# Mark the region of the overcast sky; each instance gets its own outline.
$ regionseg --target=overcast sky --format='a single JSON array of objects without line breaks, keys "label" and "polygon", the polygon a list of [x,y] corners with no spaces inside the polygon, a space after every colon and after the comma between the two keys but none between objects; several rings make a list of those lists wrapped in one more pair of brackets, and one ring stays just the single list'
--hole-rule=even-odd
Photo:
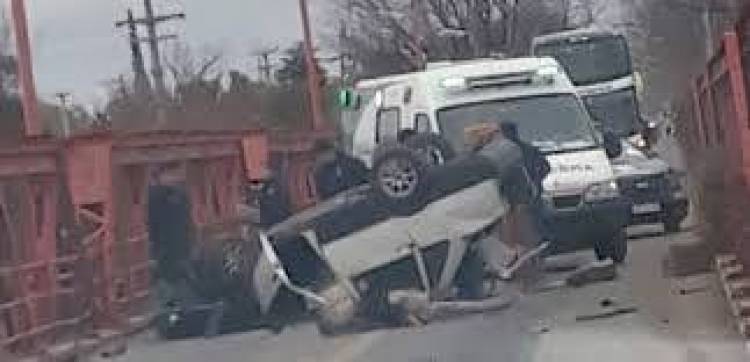
[{"label": "overcast sky", "polygon": [[[118,74],[130,74],[130,58],[125,29],[115,29],[113,24],[115,20],[124,18],[127,6],[133,6],[137,16],[142,15],[142,0],[27,0],[32,39],[35,74],[40,97],[49,98],[58,91],[72,91],[77,102],[98,103],[102,101],[105,80],[116,78]],[[160,28],[163,33],[176,33],[197,51],[205,49],[220,49],[226,56],[226,66],[239,67],[249,70],[255,70],[253,50],[266,45],[277,44],[286,45],[301,37],[301,32],[297,0],[152,0],[158,13],[184,11],[187,15],[186,21],[171,23]]]},{"label": "overcast sky", "polygon": [[[115,29],[113,22],[124,18],[128,7],[133,7],[137,16],[142,16],[142,0],[27,0],[28,14],[31,28],[35,76],[40,97],[51,99],[56,92],[64,91],[73,93],[75,102],[89,104],[103,104],[106,82],[122,74],[131,75],[130,56],[125,29]],[[223,67],[242,69],[255,72],[256,64],[253,55],[254,50],[271,45],[285,46],[302,37],[297,0],[152,0],[158,14],[184,11],[187,15],[187,20],[168,23],[160,28],[160,32],[177,34],[197,52],[213,52],[219,50],[225,55]],[[323,28],[325,13],[324,6],[332,0],[310,0],[310,4],[317,38],[317,46],[321,48],[320,33],[332,30]],[[147,50],[145,46],[147,66],[150,70]],[[165,52],[169,52],[170,44],[165,43]],[[6,7],[9,0],[0,0]],[[614,11],[604,11],[608,15]],[[611,10],[617,7],[607,6]]]}]

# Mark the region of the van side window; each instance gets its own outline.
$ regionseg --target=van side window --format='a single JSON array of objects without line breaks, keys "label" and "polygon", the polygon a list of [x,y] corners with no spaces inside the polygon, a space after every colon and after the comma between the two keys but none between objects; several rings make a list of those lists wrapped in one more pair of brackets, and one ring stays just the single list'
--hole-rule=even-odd
[{"label": "van side window", "polygon": [[426,114],[422,113],[417,113],[415,116],[415,128],[417,133],[430,133],[431,131],[430,119],[429,118]]},{"label": "van side window", "polygon": [[395,142],[397,139],[399,128],[400,112],[398,108],[387,108],[387,109],[378,110],[376,122],[376,142],[379,143],[385,141],[391,141]]}]

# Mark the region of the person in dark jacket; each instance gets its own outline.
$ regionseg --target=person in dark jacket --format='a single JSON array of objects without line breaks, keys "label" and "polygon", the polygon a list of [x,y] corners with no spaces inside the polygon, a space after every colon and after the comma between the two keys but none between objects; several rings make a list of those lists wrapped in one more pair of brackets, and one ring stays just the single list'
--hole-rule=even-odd
[{"label": "person in dark jacket", "polygon": [[504,137],[517,145],[521,150],[523,159],[524,167],[535,189],[535,196],[540,197],[543,190],[543,181],[550,172],[551,168],[549,163],[543,153],[535,146],[520,139],[517,125],[512,122],[501,122],[500,127],[500,131]]},{"label": "person in dark jacket", "polygon": [[550,166],[542,153],[534,146],[521,140],[515,124],[508,122],[496,123],[487,121],[468,130],[467,139],[474,148],[475,152],[497,164],[498,169],[505,170],[499,176],[498,180],[500,191],[508,201],[509,209],[500,228],[500,240],[505,247],[499,270],[495,271],[501,279],[510,279],[524,265],[545,250],[549,243],[545,241],[547,234],[546,222],[542,214],[541,196],[543,180],[550,171]]},{"label": "person in dark jacket", "polygon": [[332,142],[326,141],[319,141],[316,145],[315,149],[318,156],[313,171],[316,189],[319,198],[323,200],[327,199],[341,192],[364,183],[367,181],[368,171],[365,165],[359,160],[346,154],[342,151],[336,148]]},{"label": "person in dark jacket", "polygon": [[551,170],[550,165],[543,153],[535,146],[520,139],[517,125],[512,122],[501,122],[500,127],[500,131],[504,137],[514,143],[520,148],[523,158],[524,174],[528,179],[532,188],[524,204],[528,205],[531,214],[540,237],[544,241],[549,241],[552,237],[550,229],[544,208],[542,197],[543,189],[543,182]]},{"label": "person in dark jacket", "polygon": [[288,202],[284,196],[281,189],[278,178],[275,176],[269,176],[265,183],[263,184],[258,196],[258,204],[260,212],[260,224],[265,227],[269,227],[286,219],[291,215]]}]

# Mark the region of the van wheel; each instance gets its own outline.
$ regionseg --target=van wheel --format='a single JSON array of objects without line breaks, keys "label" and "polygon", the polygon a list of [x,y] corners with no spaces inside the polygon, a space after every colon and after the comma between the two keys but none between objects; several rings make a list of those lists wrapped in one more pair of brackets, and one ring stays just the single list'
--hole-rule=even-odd
[{"label": "van wheel", "polygon": [[619,264],[625,261],[628,251],[627,235],[625,230],[619,230],[612,236],[605,240],[597,241],[594,246],[594,249],[597,259],[601,261],[609,258],[614,262]]},{"label": "van wheel", "polygon": [[456,153],[452,146],[443,137],[430,133],[422,133],[413,136],[406,139],[404,143],[406,146],[415,150],[422,155],[429,165],[440,165],[456,157]]},{"label": "van wheel", "polygon": [[394,212],[401,215],[409,215],[420,209],[425,201],[426,189],[426,175],[427,163],[417,151],[401,145],[390,145],[385,147],[378,152],[372,169],[371,186],[377,198],[385,205]]},{"label": "van wheel", "polygon": [[668,234],[672,234],[677,233],[681,231],[681,221],[673,218],[668,218],[667,220],[663,222],[664,230],[664,232]]}]

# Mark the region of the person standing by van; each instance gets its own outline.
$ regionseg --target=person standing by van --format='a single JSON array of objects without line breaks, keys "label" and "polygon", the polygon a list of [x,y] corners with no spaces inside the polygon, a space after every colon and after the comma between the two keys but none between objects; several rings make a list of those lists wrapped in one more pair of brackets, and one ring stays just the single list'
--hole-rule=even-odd
[{"label": "person standing by van", "polygon": [[543,182],[551,170],[551,166],[542,152],[535,146],[520,139],[517,125],[512,122],[501,122],[500,126],[500,130],[504,137],[518,146],[521,151],[523,159],[525,176],[529,178],[532,188],[528,199],[525,204],[529,209],[531,215],[534,219],[537,231],[540,237],[544,241],[548,241],[551,239],[550,230],[546,218],[542,199],[543,187]]},{"label": "person standing by van", "polygon": [[[489,160],[496,165],[498,170],[505,170],[505,172],[499,172],[497,180],[500,192],[508,201],[509,209],[498,229],[498,236],[500,243],[500,249],[490,246],[485,251],[488,258],[487,262],[491,268],[493,273],[505,274],[504,270],[509,269],[519,258],[521,237],[519,228],[520,210],[517,206],[525,199],[524,195],[529,193],[531,188],[525,177],[520,177],[523,167],[523,159],[520,147],[504,137],[497,123],[493,122],[484,122],[468,128],[464,130],[466,141],[472,152]],[[528,184],[519,184],[519,180]],[[508,173],[508,169],[514,170]]]},{"label": "person standing by van", "polygon": [[[521,140],[516,125],[509,122],[502,122],[499,126],[495,123],[484,123],[466,130],[467,139],[475,152],[499,164],[499,169],[506,169],[509,163],[518,163],[511,168],[513,171],[500,175],[498,180],[502,193],[508,200],[510,208],[501,228],[499,236],[506,250],[503,254],[499,272],[501,279],[510,279],[515,271],[546,248],[545,243],[540,243],[540,239],[547,240],[548,234],[541,199],[542,181],[550,171],[550,166],[543,154],[534,146]],[[516,148],[517,157],[507,157],[513,153],[508,151],[509,147]]]}]

